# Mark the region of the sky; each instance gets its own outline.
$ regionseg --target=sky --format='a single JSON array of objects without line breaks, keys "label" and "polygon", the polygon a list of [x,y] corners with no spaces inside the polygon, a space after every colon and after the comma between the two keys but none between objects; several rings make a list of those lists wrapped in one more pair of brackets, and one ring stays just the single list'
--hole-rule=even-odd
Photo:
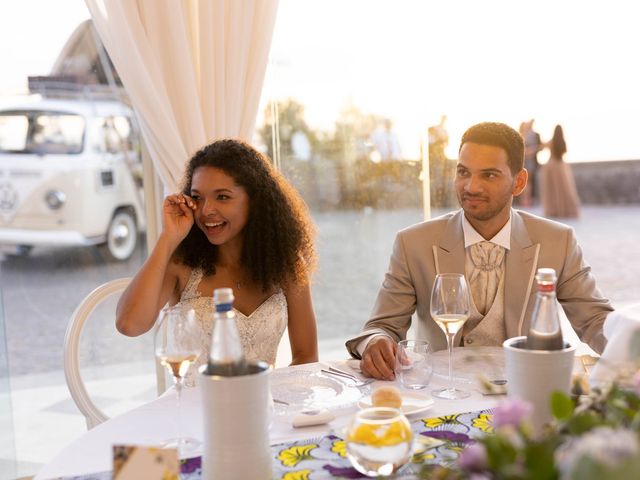
[{"label": "sky", "polygon": [[[456,157],[459,137],[467,127],[479,121],[501,121],[517,128],[521,121],[533,118],[544,141],[549,139],[556,124],[563,124],[569,151],[567,160],[640,159],[640,64],[637,60],[640,47],[640,30],[636,25],[640,9],[634,2],[613,0],[607,3],[588,0],[580,3],[543,0],[528,2],[517,0],[454,0],[442,1],[324,0],[320,2],[282,1],[272,48],[272,56],[279,70],[273,84],[278,96],[288,95],[316,99],[307,108],[308,116],[319,123],[344,102],[346,91],[350,101],[372,112],[393,118],[403,145],[417,147],[419,137],[445,113],[448,117],[450,140],[449,156]],[[297,20],[306,16],[314,20],[303,24]]]},{"label": "sky", "polygon": [[24,92],[27,87],[27,75],[47,75],[66,41],[77,26],[84,20],[88,19],[90,15],[82,0],[56,0],[52,1],[40,0],[0,0],[0,64],[2,68],[0,78],[0,95],[7,95]]},{"label": "sky", "polygon": [[[640,31],[636,24],[640,9],[633,1],[614,0],[573,2],[554,0],[523,1],[519,0],[451,0],[438,2],[423,0],[281,0],[264,98],[294,98],[306,106],[306,118],[313,128],[331,129],[339,111],[349,102],[366,112],[392,118],[406,156],[416,156],[428,126],[437,123],[441,115],[446,113],[450,139],[449,156],[456,156],[458,138],[469,125],[484,120],[502,121],[517,128],[521,121],[532,118],[544,141],[549,139],[556,123],[564,125],[569,161],[640,159],[640,61]],[[46,75],[67,38],[80,22],[89,16],[83,0],[0,0],[0,61],[3,66],[0,78],[0,96],[25,90],[27,75]]]}]

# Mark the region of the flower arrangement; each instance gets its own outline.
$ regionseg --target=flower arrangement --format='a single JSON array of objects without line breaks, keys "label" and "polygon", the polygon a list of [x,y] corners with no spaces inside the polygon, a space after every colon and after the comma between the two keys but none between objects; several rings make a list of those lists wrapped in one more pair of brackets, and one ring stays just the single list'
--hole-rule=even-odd
[{"label": "flower arrangement", "polygon": [[557,391],[552,394],[551,403],[554,420],[540,435],[535,436],[527,418],[532,406],[517,399],[507,399],[497,406],[493,413],[493,432],[482,437],[462,451],[456,463],[450,467],[436,466],[425,466],[422,471],[423,478],[449,480],[609,480],[640,478],[640,372],[635,372],[627,381],[599,386],[589,391],[585,379],[574,380],[573,397]]}]

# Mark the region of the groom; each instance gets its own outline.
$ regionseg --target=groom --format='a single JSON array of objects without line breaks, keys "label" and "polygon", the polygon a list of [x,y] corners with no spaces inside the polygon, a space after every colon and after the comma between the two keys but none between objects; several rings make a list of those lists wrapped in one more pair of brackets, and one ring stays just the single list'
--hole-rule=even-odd
[{"label": "groom", "polygon": [[519,133],[505,124],[487,122],[472,126],[462,136],[454,185],[461,210],[406,228],[397,234],[387,273],[378,294],[371,316],[360,335],[347,341],[346,346],[352,357],[361,358],[362,373],[380,379],[392,380],[397,340],[405,338],[413,313],[417,314],[417,338],[429,340],[435,350],[446,349],[446,337],[430,315],[430,297],[435,275],[439,273],[463,273],[469,283],[472,301],[470,317],[454,340],[454,346],[499,346],[507,338],[527,334],[535,299],[535,272],[540,267],[554,268],[558,274],[557,297],[578,336],[599,353],[606,343],[602,330],[605,318],[613,309],[597,288],[595,280],[570,227],[512,208],[513,198],[521,194],[527,183],[528,172],[524,168],[524,142]]}]

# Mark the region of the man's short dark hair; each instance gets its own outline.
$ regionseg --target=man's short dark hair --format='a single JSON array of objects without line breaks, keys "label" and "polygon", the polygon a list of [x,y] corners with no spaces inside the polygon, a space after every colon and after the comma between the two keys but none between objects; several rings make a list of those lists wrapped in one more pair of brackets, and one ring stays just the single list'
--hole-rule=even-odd
[{"label": "man's short dark hair", "polygon": [[484,122],[472,126],[462,135],[459,152],[463,145],[468,142],[483,145],[488,145],[501,148],[506,151],[510,170],[515,175],[523,169],[524,163],[524,140],[518,131],[505,124],[496,122]]}]

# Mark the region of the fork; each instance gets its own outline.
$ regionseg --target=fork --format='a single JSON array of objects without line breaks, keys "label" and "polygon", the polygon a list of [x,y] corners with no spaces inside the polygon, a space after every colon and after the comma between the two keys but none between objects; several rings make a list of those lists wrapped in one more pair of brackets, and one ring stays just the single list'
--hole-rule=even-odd
[{"label": "fork", "polygon": [[330,365],[328,366],[330,371],[335,372],[339,374],[342,374],[349,377],[353,378],[357,380],[361,380],[361,379],[352,373],[334,367]]},{"label": "fork", "polygon": [[321,372],[327,374],[350,380],[354,382],[354,386],[358,387],[362,387],[370,384],[376,380],[372,378],[366,380],[362,380],[352,375],[333,368],[329,366],[329,370],[325,369],[321,369]]}]

